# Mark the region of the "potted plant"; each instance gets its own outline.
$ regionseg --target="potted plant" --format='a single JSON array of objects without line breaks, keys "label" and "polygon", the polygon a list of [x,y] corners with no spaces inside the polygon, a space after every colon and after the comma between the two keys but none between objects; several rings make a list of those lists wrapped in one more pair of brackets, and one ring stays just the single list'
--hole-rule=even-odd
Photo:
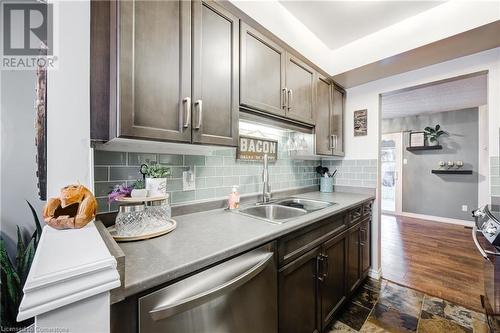
[{"label": "potted plant", "polygon": [[442,130],[439,124],[437,124],[434,128],[430,127],[426,127],[424,130],[427,139],[430,146],[434,146],[439,144],[439,137],[443,135],[448,134],[447,132]]},{"label": "potted plant", "polygon": [[145,189],[145,185],[143,180],[136,180],[132,186],[131,197],[137,198],[138,197],[147,197],[148,195],[148,191],[149,190]]},{"label": "potted plant", "polygon": [[145,187],[148,192],[149,196],[152,197],[162,196],[166,195],[166,189],[167,177],[170,176],[171,172],[170,168],[165,167],[159,164],[151,164],[153,165],[148,165],[144,168],[146,178],[145,179]]},{"label": "potted plant", "polygon": [[36,229],[30,238],[25,240],[19,226],[17,226],[17,251],[15,255],[15,261],[10,260],[11,257],[7,251],[5,241],[0,236],[0,255],[1,277],[1,332],[15,332],[33,323],[33,319],[29,319],[21,322],[17,322],[18,309],[23,296],[23,290],[42,232],[42,228],[36,212],[32,205],[27,200],[27,203],[32,213]]}]

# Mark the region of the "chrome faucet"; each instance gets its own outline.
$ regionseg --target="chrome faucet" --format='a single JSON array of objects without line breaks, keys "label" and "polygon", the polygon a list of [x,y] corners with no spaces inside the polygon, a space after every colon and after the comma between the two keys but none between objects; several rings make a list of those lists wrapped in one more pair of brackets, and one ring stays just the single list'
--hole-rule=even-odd
[{"label": "chrome faucet", "polygon": [[268,203],[271,199],[271,194],[269,182],[268,161],[268,155],[264,153],[263,160],[263,169],[262,176],[263,184],[262,203]]}]

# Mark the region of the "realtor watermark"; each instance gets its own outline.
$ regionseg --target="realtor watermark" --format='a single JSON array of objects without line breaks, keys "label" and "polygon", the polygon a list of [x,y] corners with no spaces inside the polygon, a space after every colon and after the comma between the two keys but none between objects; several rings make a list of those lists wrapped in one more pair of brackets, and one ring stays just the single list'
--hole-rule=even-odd
[{"label": "realtor watermark", "polygon": [[30,1],[2,2],[1,10],[2,26],[1,57],[0,68],[6,70],[33,70],[39,68],[54,68],[58,57],[54,55],[53,4],[33,0]]}]

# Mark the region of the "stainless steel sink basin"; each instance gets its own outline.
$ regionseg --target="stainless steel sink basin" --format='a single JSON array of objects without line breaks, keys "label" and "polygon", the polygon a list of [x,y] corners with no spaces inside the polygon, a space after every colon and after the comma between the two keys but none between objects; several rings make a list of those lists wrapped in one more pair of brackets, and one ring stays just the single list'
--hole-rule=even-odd
[{"label": "stainless steel sink basin", "polygon": [[334,205],[334,203],[330,202],[323,201],[310,199],[298,198],[283,198],[285,199],[280,199],[272,203],[283,206],[298,208],[306,210],[307,212],[311,212],[323,209]]},{"label": "stainless steel sink basin", "polygon": [[253,206],[241,209],[238,212],[241,214],[263,219],[269,222],[276,223],[283,223],[297,217],[307,214],[307,211],[304,209],[289,207],[272,203],[273,204],[265,204],[257,206]]}]

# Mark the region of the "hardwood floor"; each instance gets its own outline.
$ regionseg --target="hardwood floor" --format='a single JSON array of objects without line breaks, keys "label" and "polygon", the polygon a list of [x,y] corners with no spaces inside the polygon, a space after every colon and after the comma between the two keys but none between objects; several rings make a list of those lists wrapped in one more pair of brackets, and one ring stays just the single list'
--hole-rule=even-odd
[{"label": "hardwood floor", "polygon": [[384,278],[394,282],[458,304],[477,311],[482,311],[479,295],[484,294],[483,273],[483,267],[484,261],[476,249],[471,236],[471,230],[462,226],[398,216],[382,215],[381,243],[382,249],[382,273]]}]

